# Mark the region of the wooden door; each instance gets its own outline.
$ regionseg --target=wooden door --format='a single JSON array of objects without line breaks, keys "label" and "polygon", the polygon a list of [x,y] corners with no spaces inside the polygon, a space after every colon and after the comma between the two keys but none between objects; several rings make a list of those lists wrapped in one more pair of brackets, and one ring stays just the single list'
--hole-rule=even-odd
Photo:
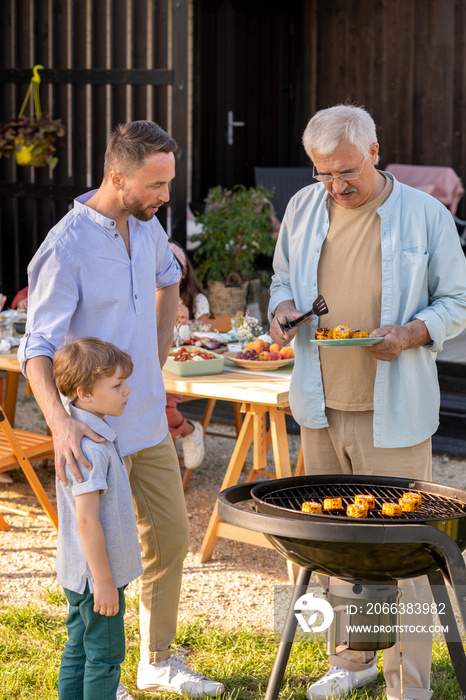
[{"label": "wooden door", "polygon": [[203,200],[208,187],[220,184],[229,188],[235,184],[254,185],[254,166],[280,166],[305,164],[305,156],[300,142],[304,123],[302,100],[302,20],[303,4],[301,0],[285,3],[281,0],[201,0],[195,3],[193,200]]}]

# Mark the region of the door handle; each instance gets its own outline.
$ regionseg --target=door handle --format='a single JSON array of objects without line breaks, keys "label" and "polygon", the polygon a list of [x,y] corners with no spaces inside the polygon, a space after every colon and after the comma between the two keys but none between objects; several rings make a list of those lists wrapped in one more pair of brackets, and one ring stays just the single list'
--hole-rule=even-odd
[{"label": "door handle", "polygon": [[233,145],[234,141],[234,127],[245,127],[245,121],[234,121],[234,113],[230,110],[228,113],[228,122],[227,137],[227,141],[228,145]]}]

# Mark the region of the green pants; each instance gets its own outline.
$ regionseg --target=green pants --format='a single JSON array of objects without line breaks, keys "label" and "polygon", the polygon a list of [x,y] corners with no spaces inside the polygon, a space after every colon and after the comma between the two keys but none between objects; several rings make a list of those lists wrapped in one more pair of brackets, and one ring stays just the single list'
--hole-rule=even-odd
[{"label": "green pants", "polygon": [[87,586],[83,594],[64,589],[69,605],[69,611],[66,623],[69,637],[63,652],[59,674],[58,691],[60,700],[116,700],[116,693],[120,678],[120,666],[125,656],[125,637],[123,617],[125,610],[124,588],[119,588],[119,611],[117,615],[109,617],[94,612],[94,597]]}]

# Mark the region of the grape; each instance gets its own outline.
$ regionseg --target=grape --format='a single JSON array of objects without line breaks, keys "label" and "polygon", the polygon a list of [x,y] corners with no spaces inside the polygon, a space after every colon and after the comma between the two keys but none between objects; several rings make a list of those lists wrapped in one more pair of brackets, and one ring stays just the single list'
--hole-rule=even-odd
[{"label": "grape", "polygon": [[243,352],[238,353],[237,357],[238,359],[251,360],[257,360],[258,358],[258,354],[256,351],[252,350],[246,350]]}]

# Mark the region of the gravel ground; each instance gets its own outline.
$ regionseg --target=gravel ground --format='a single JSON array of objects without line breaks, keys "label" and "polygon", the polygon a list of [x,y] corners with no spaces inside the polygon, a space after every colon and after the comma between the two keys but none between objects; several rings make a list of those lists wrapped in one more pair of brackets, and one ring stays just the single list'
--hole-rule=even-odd
[{"label": "gravel ground", "polygon": [[[228,629],[245,625],[266,630],[273,629],[273,600],[274,586],[288,584],[286,561],[272,550],[231,541],[220,539],[209,562],[200,565],[196,561],[196,555],[202,541],[234,444],[231,438],[206,436],[206,458],[202,466],[194,471],[186,496],[191,535],[190,550],[185,562],[180,609],[180,618],[190,619],[201,616],[211,623]],[[10,526],[9,532],[0,532],[0,604],[26,605],[35,602],[44,609],[56,612],[59,588],[55,580],[54,569],[56,539],[55,532],[48,522],[4,512],[4,516]],[[42,514],[29,485],[20,470],[10,472],[14,480],[12,484],[0,484],[0,504],[15,508],[27,508],[37,514]],[[434,456],[434,481],[459,488],[466,488],[466,460],[454,460],[445,456]],[[34,399],[24,395],[24,383],[21,379],[18,402],[16,427],[45,433],[45,423]],[[38,464],[36,470],[50,498],[54,503],[54,465]],[[299,437],[289,435],[290,461],[295,465],[299,447]],[[234,435],[233,427],[213,424],[212,429],[225,435]],[[129,587],[128,598],[136,594],[137,586],[135,582]],[[252,467],[251,452],[245,465]]]}]

